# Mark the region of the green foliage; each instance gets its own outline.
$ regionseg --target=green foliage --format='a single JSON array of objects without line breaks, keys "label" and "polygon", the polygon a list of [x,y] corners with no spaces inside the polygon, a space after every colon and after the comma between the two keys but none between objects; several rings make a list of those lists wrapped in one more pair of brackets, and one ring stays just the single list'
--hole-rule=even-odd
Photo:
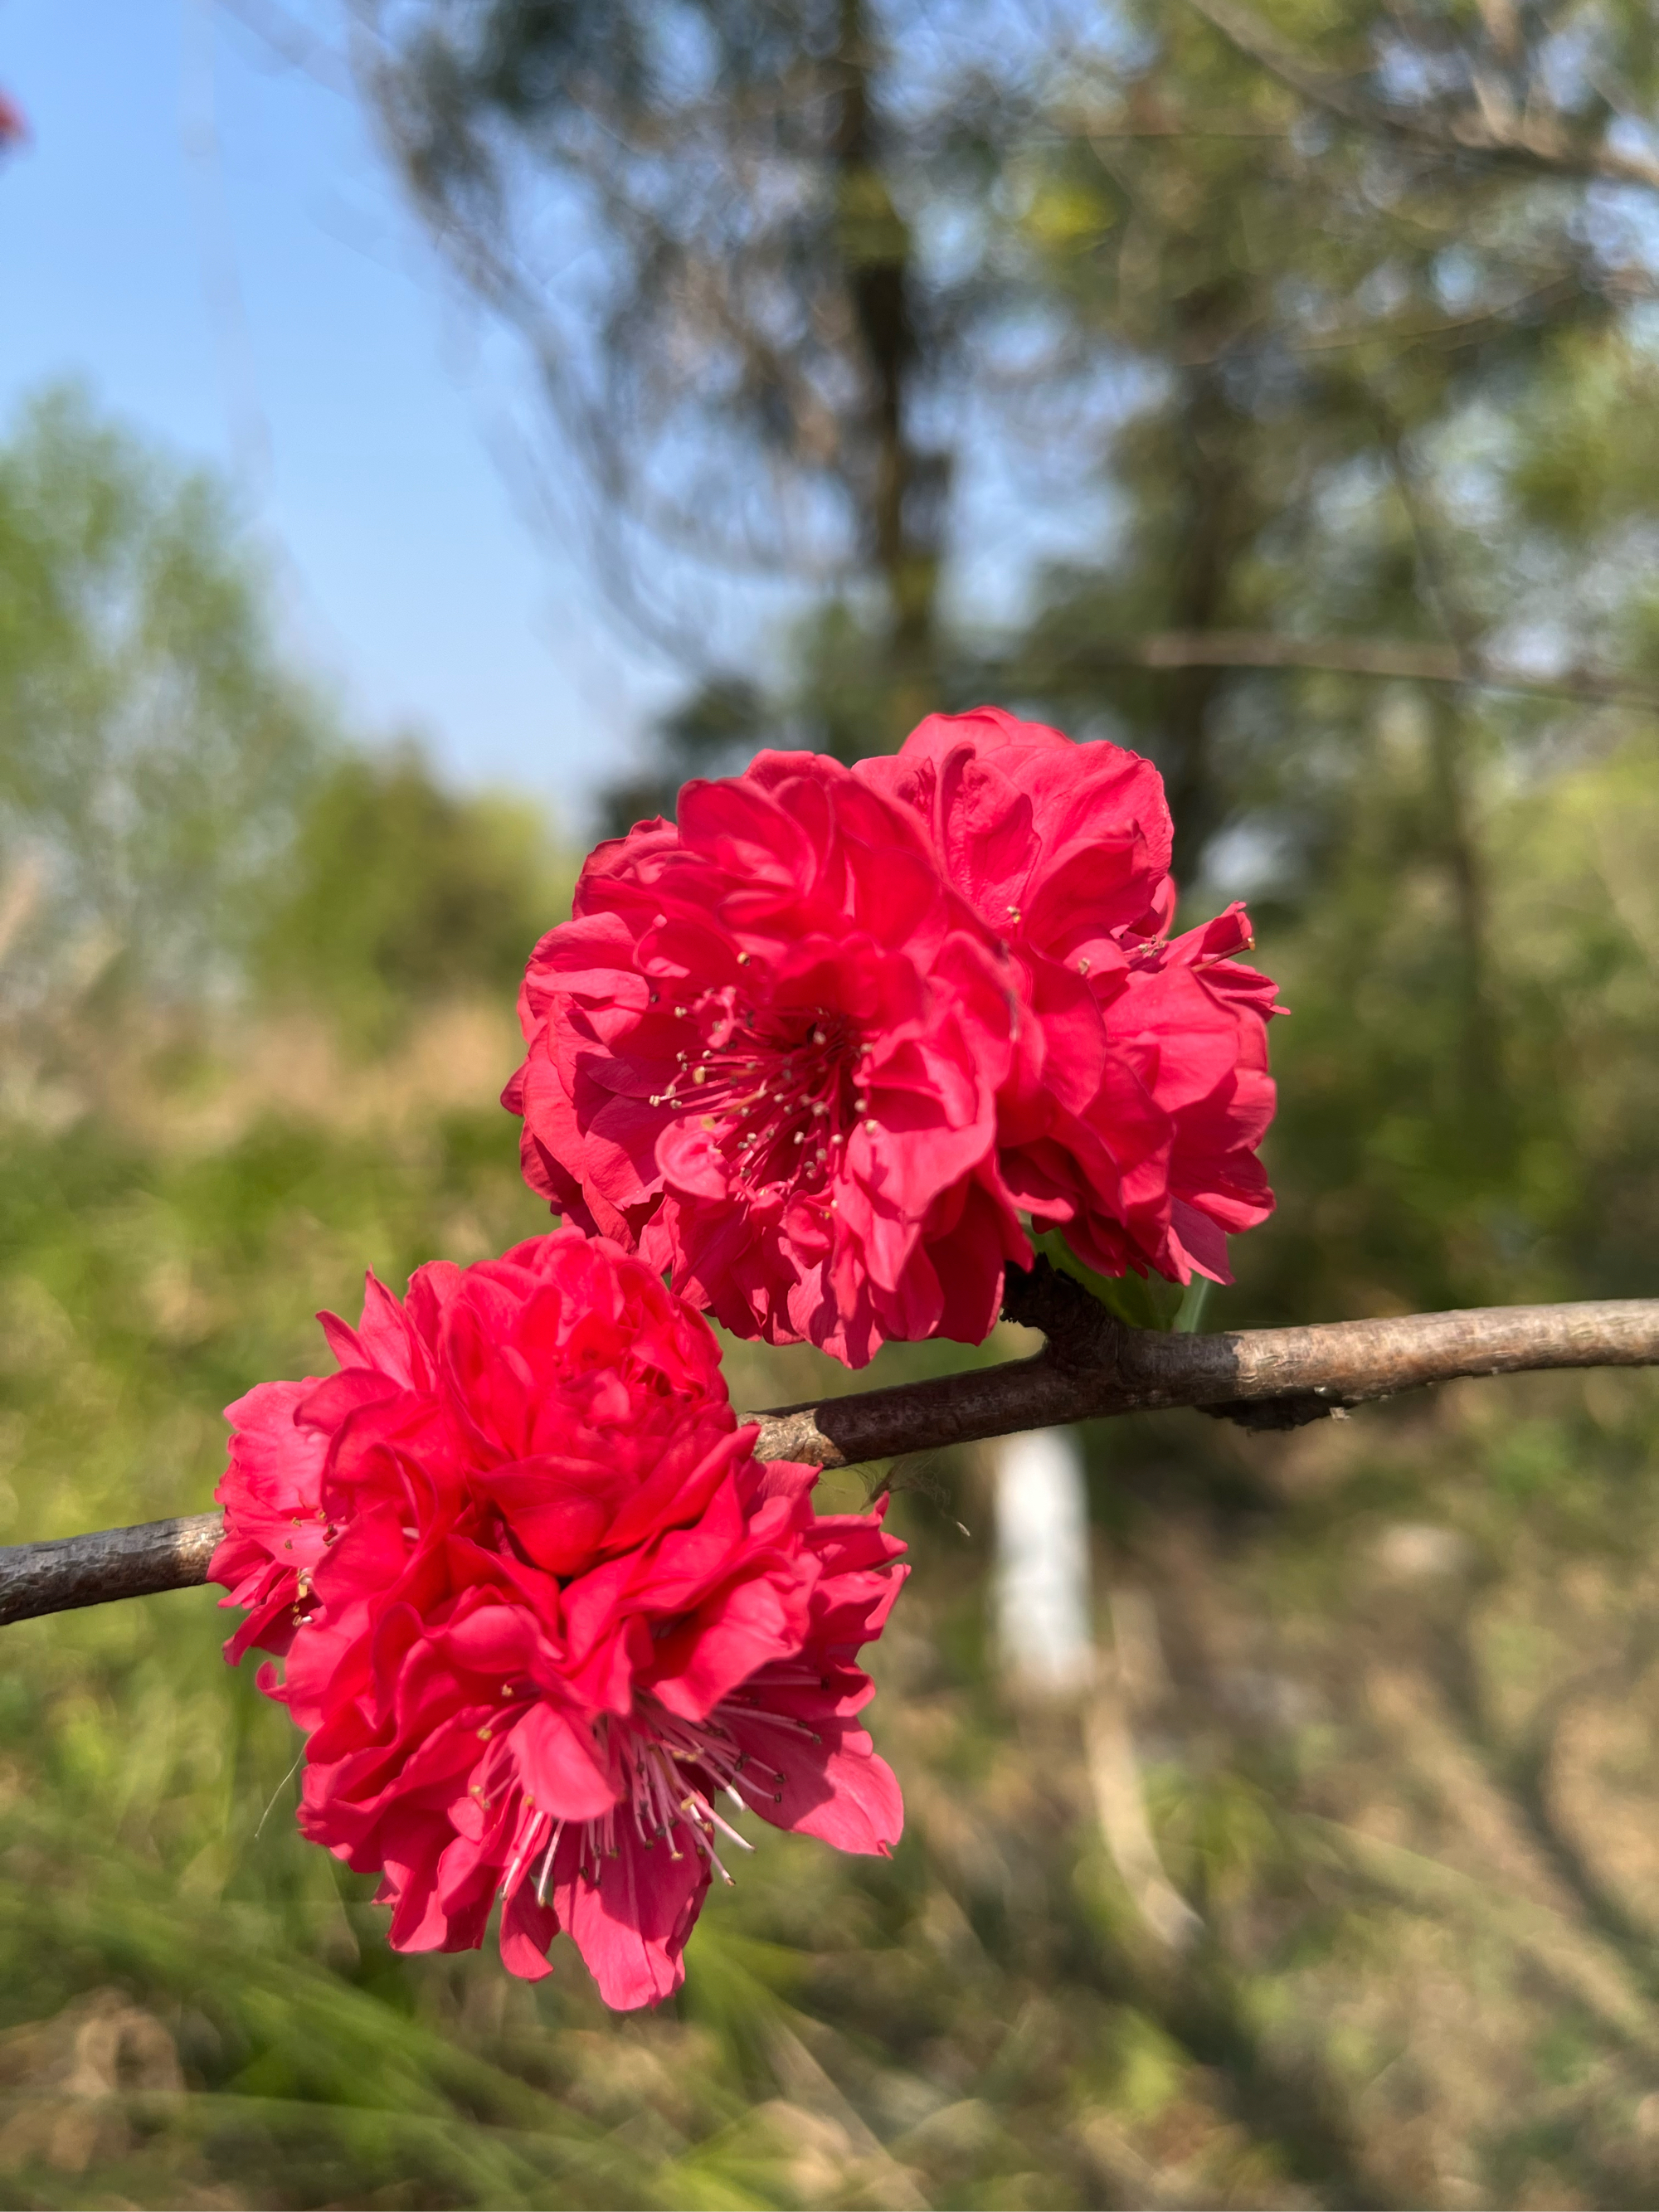
[{"label": "green foliage", "polygon": [[569,888],[534,807],[510,799],[453,797],[436,786],[417,752],[409,749],[388,757],[347,759],[316,787],[305,809],[253,952],[254,975],[277,999],[324,1010],[369,1047],[384,1043],[398,1024],[437,1001],[483,990],[510,1004],[536,939],[568,910]]},{"label": "green foliage", "polygon": [[570,876],[535,808],[511,798],[457,797],[441,788],[414,748],[370,756],[351,751],[277,650],[270,582],[240,533],[223,489],[205,474],[184,472],[69,389],[48,392],[26,409],[0,456],[0,955],[15,990],[82,990],[94,979],[184,1002],[255,987],[276,1002],[322,1012],[371,1049],[386,1043],[414,1012],[483,989],[510,998],[534,939],[567,908]]},{"label": "green foliage", "polygon": [[1601,760],[1547,778],[1492,811],[1482,826],[1478,964],[1469,962],[1419,781],[1425,719],[1398,709],[1363,756],[1372,793],[1333,848],[1331,884],[1303,927],[1266,921],[1261,951],[1292,1012],[1273,1033],[1282,1103],[1267,1152],[1282,1201],[1270,1235],[1242,1243],[1237,1254],[1247,1296],[1274,1319],[1575,1296],[1649,1294],[1659,1213],[1655,1154],[1641,1103],[1658,1077],[1650,1003],[1659,927],[1647,862],[1659,833],[1654,736],[1634,730]]},{"label": "green foliage", "polygon": [[82,964],[115,960],[149,987],[177,990],[235,969],[256,890],[283,842],[332,734],[316,702],[279,658],[273,639],[267,585],[218,487],[203,475],[180,470],[97,414],[82,392],[51,391],[26,408],[0,454],[0,859],[9,873],[8,938],[23,937],[51,972],[77,946]]}]

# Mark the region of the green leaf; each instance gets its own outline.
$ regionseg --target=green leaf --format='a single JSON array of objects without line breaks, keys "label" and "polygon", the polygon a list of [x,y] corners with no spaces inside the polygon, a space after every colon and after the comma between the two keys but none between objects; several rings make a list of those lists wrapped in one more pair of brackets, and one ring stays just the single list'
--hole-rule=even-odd
[{"label": "green leaf", "polygon": [[1057,1269],[1075,1280],[1118,1319],[1133,1327],[1164,1332],[1176,1328],[1196,1327],[1196,1317],[1184,1320],[1193,1293],[1158,1276],[1107,1278],[1091,1268],[1073,1254],[1060,1230],[1033,1237],[1034,1249]]}]

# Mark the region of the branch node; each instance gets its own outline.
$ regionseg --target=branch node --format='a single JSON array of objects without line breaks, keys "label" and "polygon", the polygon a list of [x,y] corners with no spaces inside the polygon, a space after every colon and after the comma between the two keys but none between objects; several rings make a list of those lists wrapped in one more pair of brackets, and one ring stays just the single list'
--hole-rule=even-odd
[{"label": "branch node", "polygon": [[1046,1257],[1038,1255],[1029,1270],[1010,1263],[1005,1269],[1002,1310],[1003,1317],[1041,1331],[1046,1340],[1045,1358],[1052,1366],[1084,1370],[1109,1382],[1121,1374],[1129,1334],[1127,1328],[1073,1278],[1054,1267]]},{"label": "branch node", "polygon": [[1249,1431],[1287,1431],[1326,1418],[1346,1418],[1347,1407],[1315,1390],[1276,1398],[1235,1401],[1200,1406],[1195,1409],[1212,1419],[1229,1421]]}]

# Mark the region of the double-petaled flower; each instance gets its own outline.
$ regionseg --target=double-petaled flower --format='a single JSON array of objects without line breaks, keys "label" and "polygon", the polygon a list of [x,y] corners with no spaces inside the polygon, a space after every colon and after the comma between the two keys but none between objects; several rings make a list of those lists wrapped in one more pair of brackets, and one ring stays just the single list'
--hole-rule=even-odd
[{"label": "double-petaled flower", "polygon": [[261,1385],[234,1407],[230,1467],[219,1492],[228,1528],[211,1572],[248,1611],[227,1656],[255,1644],[285,1659],[259,1679],[307,1734],[301,1826],[356,1869],[381,1870],[395,1948],[447,1950],[477,1946],[499,1899],[502,1959],[516,1974],[539,1977],[558,1929],[570,1933],[612,2006],[654,2002],[678,1985],[686,1938],[746,1813],[858,1852],[885,1852],[902,1826],[900,1793],[856,1717],[872,1692],[855,1653],[880,1631],[904,1572],[880,1514],[816,1517],[808,1499],[816,1469],[754,1460],[754,1431],[736,1425],[707,1323],[616,1244],[567,1228],[480,1266],[422,1267],[402,1304],[371,1279],[359,1328],[325,1317],[336,1375]]},{"label": "double-petaled flower", "polygon": [[686,787],[678,830],[653,823],[595,852],[583,873],[574,918],[538,946],[520,1002],[532,1048],[507,1097],[523,1115],[526,1174],[568,1218],[634,1246],[681,1291],[740,1335],[816,1342],[858,1365],[887,1337],[984,1336],[995,1316],[981,1254],[1014,1256],[1024,1249],[1013,1212],[981,1171],[994,1150],[997,1091],[1013,1067],[1018,983],[1015,964],[940,876],[920,820],[823,756],[769,754],[740,778]]},{"label": "double-petaled flower", "polygon": [[653,822],[597,850],[582,874],[571,921],[549,933],[532,955],[520,1005],[528,1052],[504,1099],[522,1117],[526,1176],[568,1218],[628,1244],[738,1334],[812,1342],[858,1365],[887,1338],[982,1340],[995,1321],[1005,1263],[1030,1261],[1029,1229],[1060,1228],[1081,1258],[1099,1270],[1229,1279],[1224,1237],[1264,1218],[1273,1202],[1255,1151],[1273,1109],[1264,1038],[1274,986],[1231,957],[1251,943],[1242,907],[1173,939],[1170,819],[1157,769],[1137,756],[988,710],[922,723],[898,755],[843,768],[821,756],[763,753],[742,776],[685,787],[676,827]]}]

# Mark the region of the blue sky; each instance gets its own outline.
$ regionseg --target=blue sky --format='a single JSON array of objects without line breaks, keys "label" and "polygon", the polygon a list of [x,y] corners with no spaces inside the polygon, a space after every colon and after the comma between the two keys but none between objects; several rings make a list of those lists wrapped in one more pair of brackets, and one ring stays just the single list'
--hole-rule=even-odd
[{"label": "blue sky", "polygon": [[416,729],[452,781],[531,789],[579,830],[591,793],[623,768],[644,714],[673,688],[606,619],[576,566],[522,519],[496,458],[515,398],[514,362],[448,286],[400,203],[353,100],[277,56],[213,0],[0,0],[0,82],[27,114],[33,141],[0,172],[0,421],[27,392],[58,376],[82,378],[101,404],[188,457],[226,470],[276,562],[295,650],[336,690],[351,724],[371,735]]}]

